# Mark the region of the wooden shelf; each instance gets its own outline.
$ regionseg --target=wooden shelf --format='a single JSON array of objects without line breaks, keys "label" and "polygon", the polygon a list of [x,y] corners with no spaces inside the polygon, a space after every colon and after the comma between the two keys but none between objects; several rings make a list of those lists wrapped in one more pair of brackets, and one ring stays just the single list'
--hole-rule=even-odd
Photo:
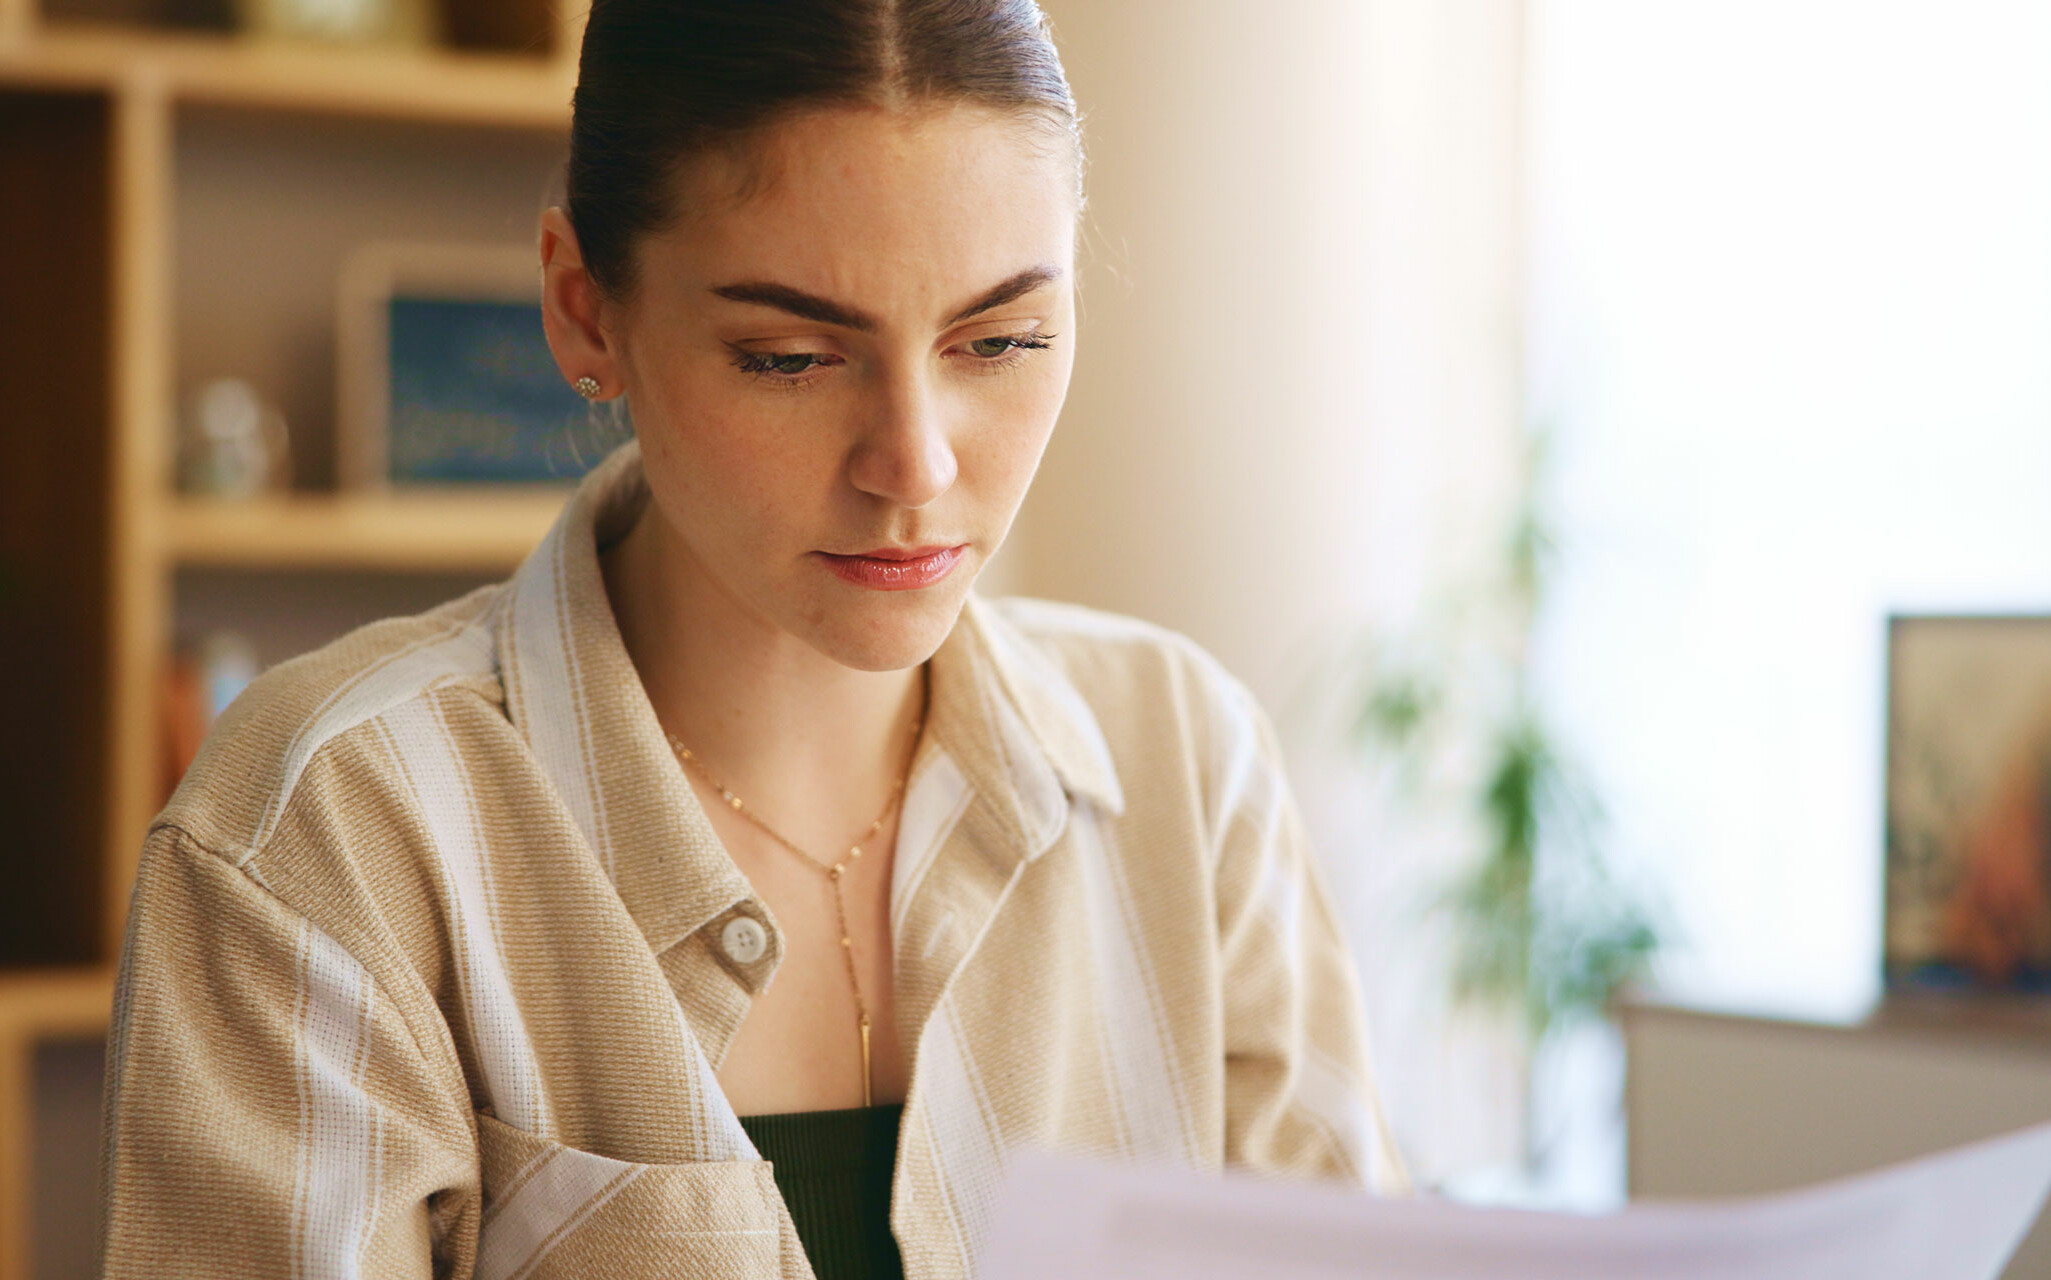
[{"label": "wooden shelf", "polygon": [[130,87],[167,96],[172,102],[439,123],[476,124],[559,132],[567,130],[573,74],[562,61],[540,56],[413,49],[330,47],[245,37],[64,26],[0,41],[0,83],[119,91]]},{"label": "wooden shelf", "polygon": [[180,566],[258,569],[302,569],[419,572],[508,572],[517,566],[548,531],[567,498],[567,490],[548,489],[481,494],[453,493],[277,497],[242,501],[179,499],[171,504],[168,526],[171,559]]},{"label": "wooden shelf", "polygon": [[111,969],[94,968],[13,969],[0,973],[0,1041],[13,1042],[39,1038],[103,1035],[109,1022],[114,978]]},{"label": "wooden shelf", "polygon": [[0,974],[0,1276],[27,1277],[31,1266],[30,1211],[35,1174],[30,1158],[36,1119],[32,1100],[33,1054],[37,1042],[104,1035],[110,1020],[113,976],[110,969],[11,970]]},{"label": "wooden shelf", "polygon": [[[36,1072],[42,1045],[104,1036],[136,856],[150,816],[161,803],[164,697],[181,568],[315,574],[504,576],[524,560],[562,510],[568,487],[274,497],[252,502],[200,501],[167,491],[179,385],[232,368],[278,396],[299,388],[292,419],[313,442],[329,439],[332,265],[358,243],[384,238],[510,243],[561,159],[581,35],[582,0],[438,0],[453,47],[325,46],[151,25],[170,11],[151,0],[0,0],[0,228],[9,243],[35,245],[9,279],[24,303],[0,318],[0,383],[24,388],[9,409],[41,429],[0,435],[0,591],[38,623],[0,631],[8,667],[39,672],[20,693],[6,755],[33,763],[2,784],[26,826],[0,871],[0,1280],[28,1277],[35,1231],[87,1232],[86,1214],[30,1222],[39,1191]],[[54,740],[38,726],[68,725]]]}]

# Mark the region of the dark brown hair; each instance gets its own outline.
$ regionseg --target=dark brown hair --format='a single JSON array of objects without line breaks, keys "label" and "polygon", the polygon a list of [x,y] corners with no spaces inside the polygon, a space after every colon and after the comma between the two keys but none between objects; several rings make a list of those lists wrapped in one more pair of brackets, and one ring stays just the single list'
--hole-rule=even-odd
[{"label": "dark brown hair", "polygon": [[683,161],[717,147],[735,147],[791,111],[821,106],[959,101],[1020,112],[1079,149],[1076,109],[1046,22],[1034,0],[594,0],[581,47],[566,184],[568,211],[587,271],[601,290],[619,299],[633,293],[635,241],[671,221],[675,175]]}]

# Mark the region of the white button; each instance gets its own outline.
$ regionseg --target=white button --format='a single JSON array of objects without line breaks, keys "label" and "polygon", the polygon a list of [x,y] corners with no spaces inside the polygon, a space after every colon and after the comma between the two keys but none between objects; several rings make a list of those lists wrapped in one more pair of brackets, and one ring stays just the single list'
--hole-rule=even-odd
[{"label": "white button", "polygon": [[767,949],[767,934],[762,925],[752,917],[741,915],[731,920],[724,926],[721,936],[721,946],[730,959],[745,966],[759,960]]}]

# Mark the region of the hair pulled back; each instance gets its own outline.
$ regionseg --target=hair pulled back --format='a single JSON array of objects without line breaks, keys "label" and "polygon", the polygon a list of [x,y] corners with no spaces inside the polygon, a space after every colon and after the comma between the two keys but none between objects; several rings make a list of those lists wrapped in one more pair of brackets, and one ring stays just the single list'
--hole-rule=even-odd
[{"label": "hair pulled back", "polygon": [[568,209],[587,272],[602,292],[623,299],[635,289],[633,245],[673,218],[674,177],[682,162],[713,148],[735,146],[789,112],[819,106],[958,101],[1019,112],[1065,137],[1080,153],[1075,104],[1044,18],[1034,0],[593,0],[581,48],[566,181]]}]

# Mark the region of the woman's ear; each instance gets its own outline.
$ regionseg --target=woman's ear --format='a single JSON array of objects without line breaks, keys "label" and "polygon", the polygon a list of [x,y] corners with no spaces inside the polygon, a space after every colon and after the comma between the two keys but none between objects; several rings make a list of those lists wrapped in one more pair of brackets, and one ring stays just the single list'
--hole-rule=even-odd
[{"label": "woman's ear", "polygon": [[575,232],[563,208],[551,206],[541,214],[539,248],[542,270],[542,305],[544,333],[563,377],[592,400],[611,399],[624,391],[617,344],[601,324],[602,299],[583,262]]}]

